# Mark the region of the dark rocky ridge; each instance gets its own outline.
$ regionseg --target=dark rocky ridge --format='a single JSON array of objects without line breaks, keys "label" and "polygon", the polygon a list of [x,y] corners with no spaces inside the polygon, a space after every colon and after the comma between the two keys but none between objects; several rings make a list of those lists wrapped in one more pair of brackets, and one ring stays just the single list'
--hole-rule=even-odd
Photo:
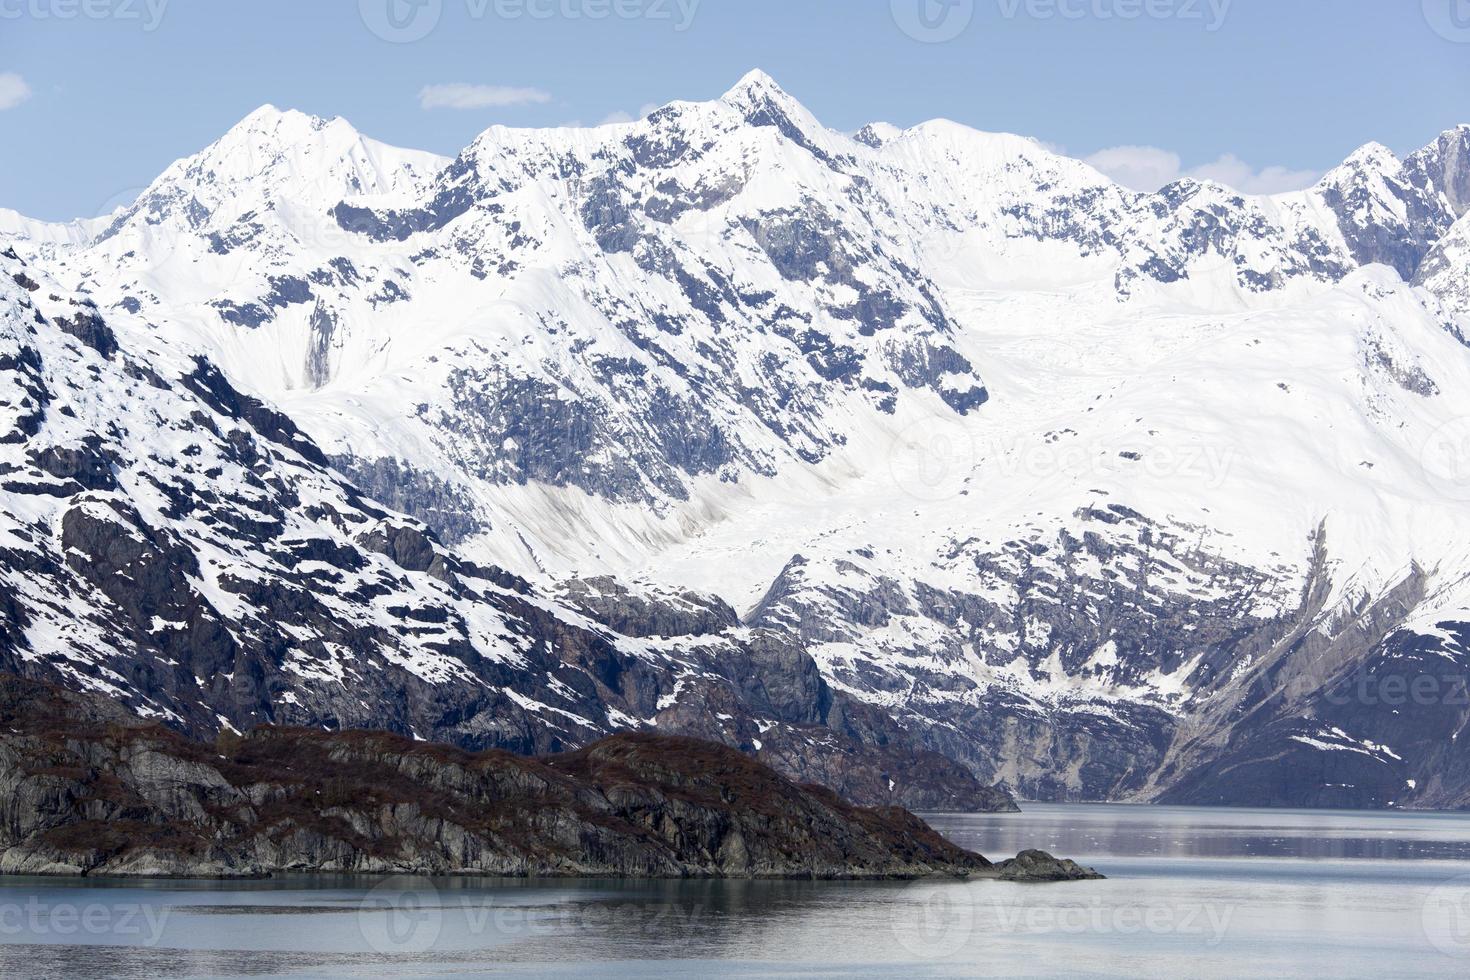
[{"label": "dark rocky ridge", "polygon": [[245,736],[224,736],[212,748],[132,716],[113,702],[8,675],[0,676],[0,872],[32,874],[234,876],[289,872],[415,873],[561,876],[895,878],[940,875],[1045,879],[1092,877],[1092,872],[1034,853],[999,869],[983,857],[955,846],[902,808],[856,808],[822,787],[796,784],[737,751],[694,739],[620,734],[570,754],[531,759],[496,751],[477,753],[375,733],[263,728]]}]

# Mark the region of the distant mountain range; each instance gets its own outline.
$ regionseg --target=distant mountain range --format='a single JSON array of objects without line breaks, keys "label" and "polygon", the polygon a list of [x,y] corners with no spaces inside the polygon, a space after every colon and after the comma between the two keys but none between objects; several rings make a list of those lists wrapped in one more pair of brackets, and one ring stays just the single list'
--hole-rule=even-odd
[{"label": "distant mountain range", "polygon": [[1139,194],[1031,140],[940,123],[835,133],[758,71],[713,103],[673,103],[634,123],[588,129],[487,131],[453,160],[386,146],[346,124],[263,107],[109,217],[56,226],[0,212],[0,668],[100,692],[197,736],[262,723],[378,728],[478,748],[549,752],[627,728],[712,737],[867,803],[984,809],[1026,798],[1320,806],[1470,806],[1470,756],[1456,747],[1470,717],[1470,125],[1402,159],[1369,144],[1307,191],[1259,198],[1191,179]]}]

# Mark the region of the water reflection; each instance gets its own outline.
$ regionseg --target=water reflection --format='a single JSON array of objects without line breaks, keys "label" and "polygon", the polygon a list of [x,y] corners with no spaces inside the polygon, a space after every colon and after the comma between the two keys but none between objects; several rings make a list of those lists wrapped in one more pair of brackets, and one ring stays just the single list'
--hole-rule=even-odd
[{"label": "water reflection", "polygon": [[1086,860],[1110,875],[1109,881],[1050,886],[940,880],[906,883],[559,881],[400,878],[300,877],[250,882],[158,882],[0,878],[0,976],[478,976],[491,974],[656,976],[733,975],[1277,976],[1308,972],[1344,976],[1470,976],[1470,876],[1470,816],[1455,815],[1033,806],[1021,815],[943,815],[931,821],[959,842],[996,856],[1036,845]]},{"label": "water reflection", "polygon": [[1027,847],[1038,847],[1075,858],[1114,857],[1223,858],[1232,857],[1265,857],[1314,859],[1437,860],[1470,861],[1470,819],[1465,814],[1361,811],[1239,809],[1100,805],[1027,804],[1022,814],[926,815],[930,822],[956,842],[986,854],[1010,854]]}]

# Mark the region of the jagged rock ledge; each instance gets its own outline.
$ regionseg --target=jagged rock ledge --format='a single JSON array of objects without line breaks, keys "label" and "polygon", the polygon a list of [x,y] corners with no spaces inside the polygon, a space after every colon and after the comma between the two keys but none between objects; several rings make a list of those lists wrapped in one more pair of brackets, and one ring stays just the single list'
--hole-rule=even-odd
[{"label": "jagged rock ledge", "polygon": [[383,733],[264,728],[208,746],[136,717],[112,702],[9,675],[0,675],[0,872],[26,874],[227,877],[303,872],[459,874],[518,876],[905,878],[935,875],[1001,877],[1004,871],[979,855],[956,847],[903,808],[856,808],[825,788],[795,783],[738,751],[696,739],[621,734],[572,753],[533,759],[496,751],[475,753]]}]

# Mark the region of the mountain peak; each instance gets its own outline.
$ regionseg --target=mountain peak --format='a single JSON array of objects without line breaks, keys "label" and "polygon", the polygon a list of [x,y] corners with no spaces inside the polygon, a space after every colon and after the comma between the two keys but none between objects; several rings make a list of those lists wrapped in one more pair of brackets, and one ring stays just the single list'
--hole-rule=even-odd
[{"label": "mountain peak", "polygon": [[1345,159],[1344,166],[1352,166],[1358,169],[1371,168],[1396,169],[1401,165],[1398,157],[1387,147],[1381,143],[1373,141],[1362,145]]},{"label": "mountain peak", "polygon": [[245,116],[242,122],[247,123],[258,121],[266,121],[275,119],[283,115],[284,111],[271,103],[264,103]]},{"label": "mountain peak", "polygon": [[888,142],[902,135],[904,131],[898,127],[882,121],[868,124],[852,136],[856,141],[874,148],[879,148]]},{"label": "mountain peak", "polygon": [[1463,124],[1442,133],[1432,142],[1409,156],[1405,162],[1406,170],[1423,186],[1433,186],[1442,194],[1454,220],[1470,212],[1470,125]]},{"label": "mountain peak", "polygon": [[275,134],[288,138],[292,135],[318,131],[332,125],[348,125],[339,117],[328,120],[293,109],[281,109],[272,104],[266,103],[252,111],[228,131],[226,135],[246,133]]},{"label": "mountain peak", "polygon": [[728,91],[722,97],[722,101],[734,103],[747,101],[753,97],[779,98],[790,100],[792,99],[771,76],[761,69],[753,69],[745,75]]},{"label": "mountain peak", "polygon": [[759,127],[775,127],[786,137],[821,158],[827,158],[828,133],[824,126],[797,100],[786,92],[765,72],[758,69],[750,72],[721,98],[720,103],[739,113],[747,123]]},{"label": "mountain peak", "polygon": [[801,103],[787,92],[770,76],[762,70],[757,69],[748,73],[733,87],[723,95],[719,101],[739,111],[753,121],[756,116],[778,115],[816,125],[816,121]]},{"label": "mountain peak", "polygon": [[1464,166],[1470,170],[1470,124],[1463,124],[1446,130],[1420,149],[1409,155],[1405,162],[1409,163],[1430,156],[1441,158],[1452,167]]},{"label": "mountain peak", "polygon": [[1361,181],[1367,176],[1385,179],[1398,175],[1402,171],[1403,163],[1389,148],[1378,142],[1368,142],[1352,153],[1339,165],[1326,173],[1317,184],[1318,189],[1343,188]]}]

